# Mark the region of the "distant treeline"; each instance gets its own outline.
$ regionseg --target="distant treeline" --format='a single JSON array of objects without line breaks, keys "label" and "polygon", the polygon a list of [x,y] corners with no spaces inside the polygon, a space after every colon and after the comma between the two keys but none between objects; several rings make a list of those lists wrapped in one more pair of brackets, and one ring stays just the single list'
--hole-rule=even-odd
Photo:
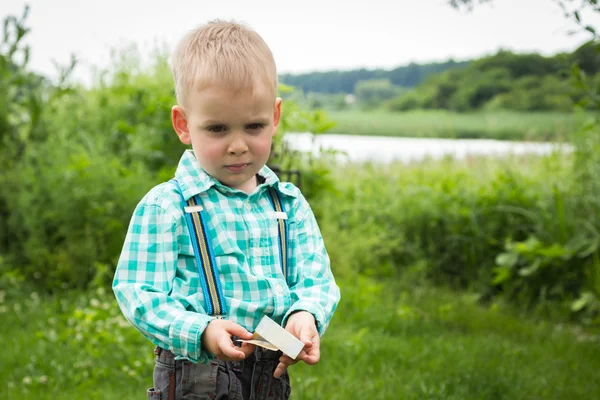
[{"label": "distant treeline", "polygon": [[[374,109],[381,108],[393,111],[401,111],[419,109],[441,109],[461,112],[483,110],[493,111],[502,110],[533,111],[570,111],[574,103],[585,97],[581,89],[573,84],[574,69],[576,65],[596,87],[600,87],[599,42],[587,42],[571,53],[561,53],[548,57],[535,53],[523,54],[502,50],[492,55],[462,62],[449,61],[442,63],[414,64],[389,70],[365,70],[316,72],[296,75],[281,75],[281,82],[295,87],[299,94],[293,98],[308,107],[341,110],[349,108]],[[348,103],[345,94],[352,94],[356,97],[354,103]]]},{"label": "distant treeline", "polygon": [[315,72],[300,74],[284,74],[280,75],[280,79],[281,83],[292,86],[305,92],[326,93],[354,93],[356,83],[360,81],[377,80],[389,80],[393,85],[408,88],[413,87],[423,82],[428,76],[440,73],[446,70],[465,66],[470,63],[466,61],[459,62],[450,60],[445,62],[421,64],[411,63],[408,65],[395,68],[391,70],[381,69],[360,69],[344,71],[333,70],[335,71]]},{"label": "distant treeline", "polygon": [[491,110],[548,111],[568,111],[577,102],[585,96],[582,90],[573,84],[574,71],[578,69],[585,72],[589,79],[600,83],[598,56],[598,43],[590,42],[583,45],[571,53],[561,53],[548,58],[538,54],[518,54],[508,51],[500,51],[494,55],[474,60],[465,68],[448,70],[431,77],[421,84],[382,104],[393,111],[401,111],[413,109],[444,109],[456,111]]}]

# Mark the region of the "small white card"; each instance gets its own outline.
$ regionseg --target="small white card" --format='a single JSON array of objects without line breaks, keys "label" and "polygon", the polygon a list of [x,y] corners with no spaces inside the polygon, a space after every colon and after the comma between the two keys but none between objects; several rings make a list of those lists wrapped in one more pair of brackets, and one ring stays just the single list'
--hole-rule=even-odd
[{"label": "small white card", "polygon": [[259,324],[256,328],[253,339],[249,340],[240,340],[240,342],[244,342],[252,344],[275,351],[280,350],[290,358],[295,359],[304,347],[304,343],[267,316],[264,316]]}]

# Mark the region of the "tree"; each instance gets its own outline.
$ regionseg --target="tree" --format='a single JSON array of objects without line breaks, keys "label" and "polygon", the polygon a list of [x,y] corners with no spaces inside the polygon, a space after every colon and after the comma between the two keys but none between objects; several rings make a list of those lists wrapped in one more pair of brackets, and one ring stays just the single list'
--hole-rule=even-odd
[{"label": "tree", "polygon": [[374,108],[381,104],[383,101],[388,100],[398,95],[400,91],[400,88],[393,85],[389,79],[376,79],[374,80],[357,81],[355,88],[355,93],[358,103],[368,108]]}]

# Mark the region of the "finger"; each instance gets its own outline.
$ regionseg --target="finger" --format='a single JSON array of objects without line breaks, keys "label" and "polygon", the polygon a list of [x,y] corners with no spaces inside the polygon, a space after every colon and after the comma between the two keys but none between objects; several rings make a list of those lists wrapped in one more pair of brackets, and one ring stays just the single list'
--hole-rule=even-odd
[{"label": "finger", "polygon": [[306,364],[313,365],[318,363],[320,359],[320,351],[318,347],[310,350],[302,359]]},{"label": "finger", "polygon": [[286,355],[282,355],[279,360],[281,364],[282,363],[288,365],[292,365],[298,362],[301,358],[301,357],[296,358],[298,359],[293,359]]},{"label": "finger", "polygon": [[306,353],[302,359],[305,363],[310,364],[315,364],[319,362],[320,356],[320,338],[317,333],[313,338],[312,345],[306,349]]},{"label": "finger", "polygon": [[257,346],[247,343],[242,343],[242,347],[238,347],[236,348],[244,353],[244,358],[246,358],[253,353],[256,347]]},{"label": "finger", "polygon": [[285,364],[280,362],[276,368],[274,372],[273,376],[278,379],[279,378],[284,374],[287,369],[288,366]]},{"label": "finger", "polygon": [[224,328],[229,334],[233,336],[237,336],[241,339],[250,339],[254,336],[253,335],[240,325],[229,321],[227,321],[227,323],[224,327]]},{"label": "finger", "polygon": [[229,361],[240,361],[246,358],[246,354],[239,349],[241,348],[235,346],[229,337],[225,336],[219,342],[219,347],[222,353],[222,359]]},{"label": "finger", "polygon": [[313,342],[312,339],[313,335],[307,330],[303,330],[299,338],[304,344],[305,346],[305,348],[310,348],[313,346]]}]

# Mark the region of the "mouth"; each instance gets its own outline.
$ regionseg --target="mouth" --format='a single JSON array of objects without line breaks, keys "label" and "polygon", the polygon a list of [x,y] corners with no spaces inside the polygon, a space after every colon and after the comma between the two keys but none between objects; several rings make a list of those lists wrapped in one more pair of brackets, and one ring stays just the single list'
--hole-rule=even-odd
[{"label": "mouth", "polygon": [[251,163],[235,163],[237,164],[233,164],[225,165],[225,168],[232,172],[237,173],[244,171],[250,164]]}]

